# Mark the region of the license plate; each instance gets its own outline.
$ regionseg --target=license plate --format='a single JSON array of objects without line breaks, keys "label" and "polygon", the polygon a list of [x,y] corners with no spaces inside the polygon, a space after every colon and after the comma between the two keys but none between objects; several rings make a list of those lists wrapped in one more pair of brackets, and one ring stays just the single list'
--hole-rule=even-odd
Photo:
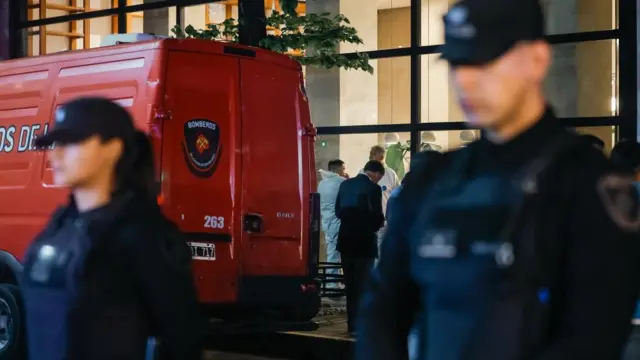
[{"label": "license plate", "polygon": [[189,242],[190,250],[191,248],[192,259],[199,260],[214,261],[216,258],[215,244],[194,242]]}]

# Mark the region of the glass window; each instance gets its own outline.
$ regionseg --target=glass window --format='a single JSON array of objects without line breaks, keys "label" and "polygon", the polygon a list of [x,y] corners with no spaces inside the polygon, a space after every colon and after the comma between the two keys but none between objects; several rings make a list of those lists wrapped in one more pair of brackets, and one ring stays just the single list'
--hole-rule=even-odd
[{"label": "glass window", "polygon": [[559,34],[585,32],[590,31],[609,30],[618,28],[618,0],[544,0],[540,2],[544,5],[548,34]]},{"label": "glass window", "polygon": [[457,100],[453,87],[450,83],[449,68],[448,63],[439,59],[439,54],[421,55],[421,65],[422,69],[421,74],[421,122],[449,122],[464,121],[464,115]]},{"label": "glass window", "polygon": [[[545,84],[545,90],[549,101],[559,117],[593,117],[618,115],[618,56],[617,41],[604,40],[553,45],[553,58]],[[452,88],[450,81],[448,63],[439,60],[437,54],[422,56],[421,63],[422,68],[421,101],[421,121],[426,122],[462,121],[464,117]]]},{"label": "glass window", "polygon": [[[136,12],[134,13],[127,14],[127,33],[144,33],[144,12]],[[129,0],[128,5],[138,5],[143,3],[143,0]],[[116,22],[115,28],[117,29],[117,17]]]},{"label": "glass window", "polygon": [[[401,179],[409,168],[410,154],[408,146],[410,137],[410,133],[385,133],[363,134],[335,135],[321,135],[317,137],[315,149],[316,149],[316,169],[327,169],[329,160],[340,159],[344,161],[347,173],[351,176],[355,176],[364,166],[369,159],[369,153],[372,146],[379,145],[386,149],[385,163],[397,173]],[[318,176],[319,182],[322,178]]]},{"label": "glass window", "polygon": [[[224,21],[225,18],[223,18],[218,21],[206,21],[210,19],[207,15],[207,10],[210,10],[208,4],[203,4],[201,5],[197,5],[186,7],[184,8],[183,19],[183,23],[185,27],[190,25],[197,29],[202,29],[206,28],[207,23],[218,23]],[[225,6],[226,5],[222,4],[220,5],[223,9],[222,14],[226,15],[224,11]]]},{"label": "glass window", "polygon": [[305,68],[306,87],[311,109],[312,118],[316,126],[365,125],[388,124],[406,124],[410,122],[410,57],[401,57],[369,61],[376,71],[372,74],[362,71],[329,70],[310,67]]},{"label": "glass window", "polygon": [[[28,56],[35,56],[71,50],[95,47],[99,42],[100,34],[112,32],[112,22],[107,18],[94,19],[68,22],[39,27],[29,28],[28,33],[28,44],[27,48]],[[57,0],[29,1],[29,9],[27,15],[29,20],[36,20],[42,18],[58,17],[80,12],[108,9],[112,7],[114,0],[73,0],[69,1]]]},{"label": "glass window", "polygon": [[[127,33],[144,33],[164,36],[168,36],[172,35],[171,30],[176,24],[177,14],[177,10],[175,6],[162,9],[150,10],[128,14],[127,19]],[[186,13],[186,7],[182,10]],[[132,1],[141,1],[139,0],[129,0]],[[145,2],[149,2],[149,0],[145,0]]]},{"label": "glass window", "polygon": [[[548,34],[562,34],[614,29],[618,28],[618,0],[541,0],[545,12],[546,30]],[[436,45],[444,42],[442,16],[456,0],[422,0],[421,19],[421,45]]]},{"label": "glass window", "polygon": [[306,1],[306,12],[318,14],[328,12],[334,14],[344,14],[350,21],[351,25],[357,30],[358,34],[363,40],[363,44],[358,45],[352,44],[341,44],[339,51],[343,53],[349,53],[357,51],[369,51],[373,50],[406,47],[410,47],[410,23],[411,13],[410,0],[357,0],[324,0],[320,1]]},{"label": "glass window", "polygon": [[444,37],[443,16],[447,11],[450,6],[456,2],[456,0],[422,0],[421,3],[422,8],[421,11],[421,41],[422,45],[433,45],[442,44],[444,41]]},{"label": "glass window", "polygon": [[[299,15],[328,13],[345,15],[363,40],[363,44],[341,44],[339,50],[342,54],[358,51],[369,51],[379,49],[386,49],[410,46],[410,0],[377,0],[377,6],[370,6],[371,2],[367,0],[324,0],[316,1],[300,2],[297,11]],[[220,23],[229,18],[238,18],[238,0],[226,0],[202,5],[191,6],[185,9],[185,25],[192,25],[197,28],[204,28],[207,23]],[[265,0],[265,10],[267,17],[274,11],[281,11],[279,0]],[[277,33],[279,29],[268,29],[269,32]]]},{"label": "glass window", "polygon": [[585,42],[554,45],[553,63],[550,69],[545,86],[546,93],[558,116],[567,117],[610,116],[618,114],[618,56],[617,41],[611,40]]},{"label": "glass window", "polygon": [[[98,18],[54,24],[43,27],[44,35],[40,32],[40,28],[31,28],[28,37],[28,56],[35,56],[54,53],[63,51],[76,50],[100,47],[104,37],[111,34],[118,33],[118,20],[116,16]],[[160,35],[170,35],[170,30],[176,23],[176,6],[164,9],[152,10],[141,12],[130,13],[126,15],[127,33],[152,33]],[[82,1],[78,0],[76,7],[64,5],[54,5],[55,1],[47,0],[47,14],[55,14],[50,16],[63,16],[73,12],[78,12],[78,9],[84,9]],[[108,9],[112,6],[117,7],[117,0],[90,0],[90,10]],[[38,20],[39,10],[31,7],[29,18]],[[142,4],[144,0],[128,0],[127,5],[135,5]],[[145,14],[150,19],[145,22]]]},{"label": "glass window", "polygon": [[467,130],[439,131],[421,131],[420,138],[421,142],[420,147],[420,151],[432,150],[440,152],[444,152],[454,150],[458,148],[463,147],[472,142],[480,138],[480,131],[469,129]]}]

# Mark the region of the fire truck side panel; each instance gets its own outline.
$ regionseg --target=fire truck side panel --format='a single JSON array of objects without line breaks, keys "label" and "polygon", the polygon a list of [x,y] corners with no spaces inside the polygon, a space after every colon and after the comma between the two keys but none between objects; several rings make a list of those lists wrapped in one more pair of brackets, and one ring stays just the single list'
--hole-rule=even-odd
[{"label": "fire truck side panel", "polygon": [[237,299],[237,283],[239,278],[241,253],[240,242],[241,216],[240,212],[241,166],[240,141],[240,84],[239,59],[230,56],[171,50],[169,54],[165,109],[172,116],[164,121],[162,155],[162,189],[165,214],[176,222],[192,243],[207,244],[213,251],[202,248],[196,250],[194,261],[195,279],[201,301],[207,303],[234,303]]},{"label": "fire truck side panel", "polygon": [[33,144],[36,137],[47,132],[56,107],[61,103],[75,97],[97,95],[105,96],[117,101],[130,110],[138,121],[137,126],[144,130],[148,128],[150,117],[148,99],[154,98],[161,61],[153,61],[160,51],[147,48],[140,51],[102,50],[99,58],[78,53],[63,54],[33,59],[3,62],[0,66],[0,204],[0,249],[20,259],[31,241],[41,229],[55,207],[65,202],[69,190],[53,185],[51,173],[45,153],[36,150]]}]

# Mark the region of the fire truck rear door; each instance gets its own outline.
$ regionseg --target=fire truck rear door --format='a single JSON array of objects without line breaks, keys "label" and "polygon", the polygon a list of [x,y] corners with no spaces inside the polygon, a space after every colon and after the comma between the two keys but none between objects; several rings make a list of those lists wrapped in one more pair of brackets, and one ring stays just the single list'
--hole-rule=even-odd
[{"label": "fire truck rear door", "polygon": [[239,62],[236,58],[220,55],[172,51],[169,55],[164,113],[167,114],[163,127],[162,164],[161,182],[165,213],[176,222],[189,239],[194,261],[195,278],[201,301],[208,303],[224,303],[236,301],[239,272],[240,239],[234,232],[240,221],[239,209],[240,169],[240,154],[238,150],[239,122]]}]

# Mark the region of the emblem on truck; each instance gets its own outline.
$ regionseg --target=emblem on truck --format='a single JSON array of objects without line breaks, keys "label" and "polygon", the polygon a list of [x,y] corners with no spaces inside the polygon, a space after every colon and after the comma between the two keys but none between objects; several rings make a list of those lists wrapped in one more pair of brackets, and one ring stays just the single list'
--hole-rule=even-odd
[{"label": "emblem on truck", "polygon": [[187,121],[184,125],[184,140],[182,146],[185,159],[190,171],[196,176],[205,178],[210,176],[214,173],[221,150],[219,126],[214,122],[206,119],[194,119]]},{"label": "emblem on truck", "polygon": [[199,153],[202,154],[202,153],[210,148],[209,143],[209,142],[203,133],[199,134],[196,140],[196,147]]}]

